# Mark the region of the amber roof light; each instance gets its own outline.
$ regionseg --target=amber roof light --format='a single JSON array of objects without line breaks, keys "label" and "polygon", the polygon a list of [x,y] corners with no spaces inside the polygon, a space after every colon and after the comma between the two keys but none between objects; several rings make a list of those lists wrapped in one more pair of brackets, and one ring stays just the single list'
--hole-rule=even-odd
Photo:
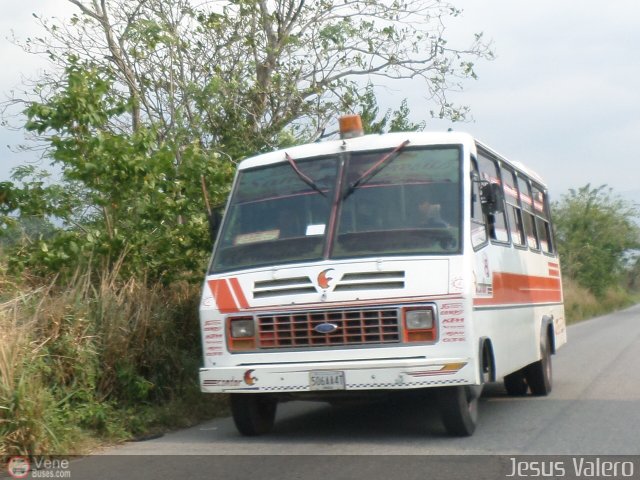
[{"label": "amber roof light", "polygon": [[364,135],[364,132],[360,115],[346,115],[339,118],[339,125],[340,135],[342,139],[347,139],[356,137]]}]

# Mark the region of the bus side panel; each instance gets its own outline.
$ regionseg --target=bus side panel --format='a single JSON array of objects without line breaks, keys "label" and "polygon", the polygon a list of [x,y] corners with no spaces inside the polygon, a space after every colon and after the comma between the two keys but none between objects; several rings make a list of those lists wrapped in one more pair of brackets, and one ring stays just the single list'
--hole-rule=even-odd
[{"label": "bus side panel", "polygon": [[542,333],[542,328],[552,321],[554,332],[555,347],[557,348],[566,342],[566,330],[564,324],[564,309],[562,303],[561,283],[556,259],[540,253],[508,246],[491,244],[475,253],[474,261],[475,297],[473,303],[473,323],[478,335],[491,339],[494,355],[497,378],[504,376],[540,359],[540,340]]}]

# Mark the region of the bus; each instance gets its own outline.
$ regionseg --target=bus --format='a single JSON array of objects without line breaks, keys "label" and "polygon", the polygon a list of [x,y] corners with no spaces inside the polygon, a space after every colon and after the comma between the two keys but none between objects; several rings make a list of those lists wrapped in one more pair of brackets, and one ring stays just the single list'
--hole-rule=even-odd
[{"label": "bus", "polygon": [[422,390],[436,401],[446,431],[453,436],[471,436],[477,426],[479,397],[485,384],[502,381],[508,395],[547,395],[552,389],[552,354],[566,342],[560,263],[554,241],[547,188],[539,176],[518,162],[509,161],[468,134],[450,131],[439,133],[415,132],[364,135],[357,115],[340,117],[341,138],[261,154],[240,162],[218,233],[202,292],[200,311],[204,364],[199,373],[202,392],[228,394],[234,422],[240,434],[251,436],[268,433],[273,428],[278,402],[293,400],[325,400],[332,403],[355,398]]}]

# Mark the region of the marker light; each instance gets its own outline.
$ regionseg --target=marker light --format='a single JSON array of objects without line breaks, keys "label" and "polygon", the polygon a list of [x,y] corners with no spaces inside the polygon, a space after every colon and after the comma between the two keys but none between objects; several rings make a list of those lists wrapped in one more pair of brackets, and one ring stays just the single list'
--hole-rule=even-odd
[{"label": "marker light", "polygon": [[352,138],[364,135],[361,117],[358,115],[346,115],[339,118],[339,126],[340,134],[341,138],[346,139]]}]

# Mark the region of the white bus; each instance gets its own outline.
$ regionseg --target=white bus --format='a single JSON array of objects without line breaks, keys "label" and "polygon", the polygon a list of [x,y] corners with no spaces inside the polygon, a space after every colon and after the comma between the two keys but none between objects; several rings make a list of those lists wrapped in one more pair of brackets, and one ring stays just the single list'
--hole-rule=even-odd
[{"label": "white bus", "polygon": [[478,398],[485,383],[503,380],[510,395],[548,395],[552,382],[551,356],[566,340],[560,267],[552,233],[547,190],[539,176],[462,133],[396,133],[362,136],[357,118],[347,117],[342,123],[342,139],[298,146],[250,158],[240,163],[204,284],[200,310],[204,364],[199,373],[202,392],[229,394],[236,428],[244,435],[259,435],[272,430],[278,402],[295,399],[338,401],[356,396],[435,388],[445,428],[451,435],[472,435],[477,425]]}]

